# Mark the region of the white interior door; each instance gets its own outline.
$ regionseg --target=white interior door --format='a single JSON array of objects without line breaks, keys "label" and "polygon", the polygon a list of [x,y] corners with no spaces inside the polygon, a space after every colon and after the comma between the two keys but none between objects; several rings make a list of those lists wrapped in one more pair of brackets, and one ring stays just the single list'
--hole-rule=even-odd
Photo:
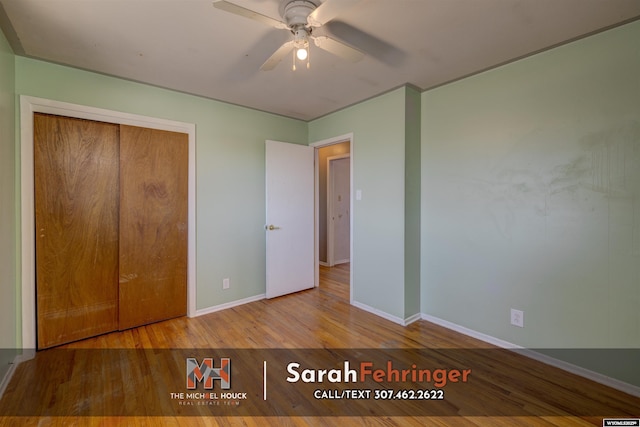
[{"label": "white interior door", "polygon": [[266,297],[272,298],[314,287],[314,148],[306,146],[266,140]]}]

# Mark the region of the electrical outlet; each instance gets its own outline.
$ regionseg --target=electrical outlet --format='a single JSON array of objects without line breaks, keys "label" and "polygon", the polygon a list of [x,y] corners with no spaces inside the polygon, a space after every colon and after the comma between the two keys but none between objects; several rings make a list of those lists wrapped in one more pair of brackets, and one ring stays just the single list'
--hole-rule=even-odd
[{"label": "electrical outlet", "polygon": [[511,325],[512,325],[520,327],[524,327],[524,312],[520,310],[512,309],[511,310]]},{"label": "electrical outlet", "polygon": [[224,278],[223,281],[223,289],[229,289],[230,287],[230,279],[228,278]]}]

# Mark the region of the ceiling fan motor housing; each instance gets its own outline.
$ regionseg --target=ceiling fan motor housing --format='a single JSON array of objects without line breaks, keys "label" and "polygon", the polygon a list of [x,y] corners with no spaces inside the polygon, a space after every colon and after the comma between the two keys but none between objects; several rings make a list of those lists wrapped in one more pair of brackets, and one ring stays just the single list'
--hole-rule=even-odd
[{"label": "ceiling fan motor housing", "polygon": [[307,20],[308,17],[320,4],[319,0],[281,0],[279,11],[288,27],[294,31],[300,27],[305,27],[308,25]]}]

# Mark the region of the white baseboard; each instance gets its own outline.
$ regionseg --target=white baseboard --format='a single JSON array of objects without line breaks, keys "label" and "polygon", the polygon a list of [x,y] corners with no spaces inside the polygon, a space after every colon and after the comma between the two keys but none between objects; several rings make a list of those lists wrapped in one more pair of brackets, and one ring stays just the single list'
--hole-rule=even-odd
[{"label": "white baseboard", "polygon": [[625,382],[555,358],[543,354],[517,345],[479,332],[427,314],[422,314],[422,319],[471,337],[489,343],[498,347],[514,351],[522,355],[546,364],[580,376],[634,396],[640,397],[640,387]]},{"label": "white baseboard", "polygon": [[518,353],[530,358],[566,371],[593,381],[637,397],[640,397],[640,387],[628,383],[570,363],[529,349],[525,349],[521,350],[517,350]]},{"label": "white baseboard", "polygon": [[262,300],[266,298],[266,294],[259,294],[261,295],[254,296],[239,300],[202,309],[196,310],[195,317],[196,317],[208,314],[238,306],[257,301]]},{"label": "white baseboard", "polygon": [[419,313],[409,317],[405,319],[395,316],[389,314],[383,311],[361,303],[353,300],[352,304],[353,306],[373,314],[400,325],[406,326],[422,318],[422,315]]},{"label": "white baseboard", "polygon": [[418,313],[409,317],[404,320],[404,325],[406,326],[417,321],[422,319],[422,317],[421,313]]},{"label": "white baseboard", "polygon": [[9,367],[2,380],[0,383],[0,399],[1,399],[7,387],[10,382],[15,370],[21,361],[21,355],[16,355],[13,360],[9,365]]},{"label": "white baseboard", "polygon": [[23,349],[21,354],[17,355],[14,360],[14,364],[18,365],[23,362],[34,358],[36,354],[36,350],[34,349]]},{"label": "white baseboard", "polygon": [[362,303],[356,301],[352,301],[353,306],[368,312],[376,315],[390,321],[405,326],[404,319],[399,317],[391,315],[385,312]]},{"label": "white baseboard", "polygon": [[[344,260],[339,260],[334,262],[333,266],[337,266],[337,265],[346,263],[350,263],[350,259],[342,259]],[[322,261],[318,261],[319,265],[330,268],[332,267],[328,262]]]},{"label": "white baseboard", "polygon": [[446,328],[460,333],[480,340],[505,349],[517,349],[521,350],[525,348],[514,344],[479,332],[462,326],[427,314],[422,314],[422,319]]}]

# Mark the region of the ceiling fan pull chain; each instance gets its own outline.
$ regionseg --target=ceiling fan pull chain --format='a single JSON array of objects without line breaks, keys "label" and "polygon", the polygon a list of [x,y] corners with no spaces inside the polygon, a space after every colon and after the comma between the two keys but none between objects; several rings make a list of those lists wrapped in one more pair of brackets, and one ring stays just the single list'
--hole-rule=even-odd
[{"label": "ceiling fan pull chain", "polygon": [[295,65],[296,59],[296,52],[294,48],[292,52],[293,53],[293,57],[292,55],[293,61],[292,70],[295,71],[296,71],[296,63]]}]

